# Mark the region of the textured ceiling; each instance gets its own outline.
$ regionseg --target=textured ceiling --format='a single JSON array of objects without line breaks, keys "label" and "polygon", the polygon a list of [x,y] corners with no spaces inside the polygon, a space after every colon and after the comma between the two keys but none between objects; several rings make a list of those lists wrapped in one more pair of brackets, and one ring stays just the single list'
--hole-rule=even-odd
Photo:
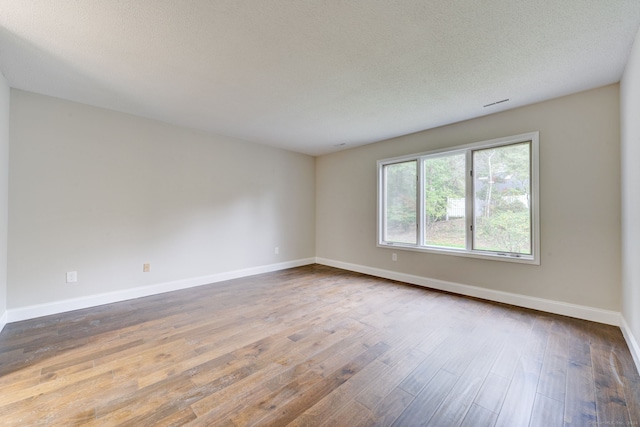
[{"label": "textured ceiling", "polygon": [[[621,76],[640,21],[640,0],[265,0],[0,0],[0,69],[13,87],[147,117],[183,126],[315,155],[365,144],[617,82]],[[483,108],[487,104],[507,98],[511,101]]]}]

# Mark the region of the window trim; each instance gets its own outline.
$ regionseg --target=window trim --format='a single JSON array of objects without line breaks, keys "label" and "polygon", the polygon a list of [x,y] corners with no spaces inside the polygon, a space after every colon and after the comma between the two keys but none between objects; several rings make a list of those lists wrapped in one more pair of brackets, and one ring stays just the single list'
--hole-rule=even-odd
[{"label": "window trim", "polygon": [[[377,167],[377,247],[474,258],[540,265],[540,221],[539,198],[539,131],[444,148],[413,154],[378,160]],[[473,180],[469,168],[473,151],[477,150],[509,145],[531,141],[531,173],[530,177],[531,195],[531,255],[518,255],[499,253],[472,249],[472,240],[470,226],[473,222]],[[466,249],[459,249],[429,246],[424,246],[424,234],[421,224],[425,223],[425,207],[423,169],[423,158],[454,154],[462,151],[466,156],[466,182],[465,195],[471,202],[466,204]],[[412,160],[418,161],[417,169],[418,185],[417,206],[419,210],[416,215],[418,223],[416,224],[417,244],[412,244],[389,242],[384,242],[385,230],[385,189],[384,166]]]}]

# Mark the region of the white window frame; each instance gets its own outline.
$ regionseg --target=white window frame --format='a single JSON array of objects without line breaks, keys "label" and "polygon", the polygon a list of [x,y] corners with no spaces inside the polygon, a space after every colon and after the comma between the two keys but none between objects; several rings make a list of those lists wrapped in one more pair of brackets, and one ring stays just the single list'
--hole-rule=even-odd
[{"label": "white window frame", "polygon": [[[377,190],[377,247],[388,248],[467,257],[529,264],[540,265],[540,230],[539,199],[539,131],[522,134],[414,154],[379,160],[377,164],[378,185]],[[473,178],[471,173],[472,157],[472,151],[495,147],[506,146],[530,141],[531,155],[530,185],[531,189],[531,255],[492,252],[472,249],[473,235],[472,227],[474,219],[474,197]],[[425,245],[423,225],[425,221],[424,174],[423,159],[446,155],[451,155],[457,153],[466,153],[466,200],[471,201],[466,203],[466,249],[447,248]],[[416,160],[418,164],[417,226],[417,244],[410,244],[384,241],[385,213],[385,186],[384,167],[389,164]]]}]

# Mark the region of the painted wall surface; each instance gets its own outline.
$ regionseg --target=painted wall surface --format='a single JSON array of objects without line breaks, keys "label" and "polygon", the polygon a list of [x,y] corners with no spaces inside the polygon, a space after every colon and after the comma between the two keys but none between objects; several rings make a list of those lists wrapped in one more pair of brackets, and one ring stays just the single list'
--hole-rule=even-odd
[{"label": "painted wall surface", "polygon": [[621,118],[622,188],[622,315],[631,330],[636,342],[640,342],[640,226],[638,219],[640,210],[640,31],[637,36],[620,85],[621,101]]},{"label": "painted wall surface", "polygon": [[[320,157],[316,161],[316,213],[317,257],[495,290],[610,310],[619,311],[621,298],[620,194],[619,85],[613,85],[557,99]],[[536,130],[540,132],[540,174],[541,262],[539,266],[390,249],[376,247],[376,160],[524,133]],[[391,252],[398,253],[398,262],[391,261]]]},{"label": "painted wall surface", "polygon": [[9,150],[9,133],[10,111],[10,88],[4,76],[0,72],[0,319],[5,314],[7,307],[7,262],[8,204]]},{"label": "painted wall surface", "polygon": [[[313,157],[222,137],[217,137],[145,119],[13,89],[11,93],[11,159],[9,208],[8,305],[9,309],[272,264],[315,256],[315,161]],[[78,271],[78,283],[65,284],[67,271]],[[151,263],[151,272],[143,273],[143,263]]]}]

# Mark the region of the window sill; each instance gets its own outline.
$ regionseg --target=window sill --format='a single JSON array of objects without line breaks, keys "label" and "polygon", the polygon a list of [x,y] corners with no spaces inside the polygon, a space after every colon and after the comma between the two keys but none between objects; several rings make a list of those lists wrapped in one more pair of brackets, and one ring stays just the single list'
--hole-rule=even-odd
[{"label": "window sill", "polygon": [[430,253],[442,255],[449,255],[472,258],[525,264],[540,265],[539,258],[529,255],[523,255],[519,256],[489,252],[477,251],[469,251],[462,249],[455,249],[431,247],[422,247],[413,245],[398,243],[378,243],[377,246],[381,248],[413,251],[417,252]]}]

